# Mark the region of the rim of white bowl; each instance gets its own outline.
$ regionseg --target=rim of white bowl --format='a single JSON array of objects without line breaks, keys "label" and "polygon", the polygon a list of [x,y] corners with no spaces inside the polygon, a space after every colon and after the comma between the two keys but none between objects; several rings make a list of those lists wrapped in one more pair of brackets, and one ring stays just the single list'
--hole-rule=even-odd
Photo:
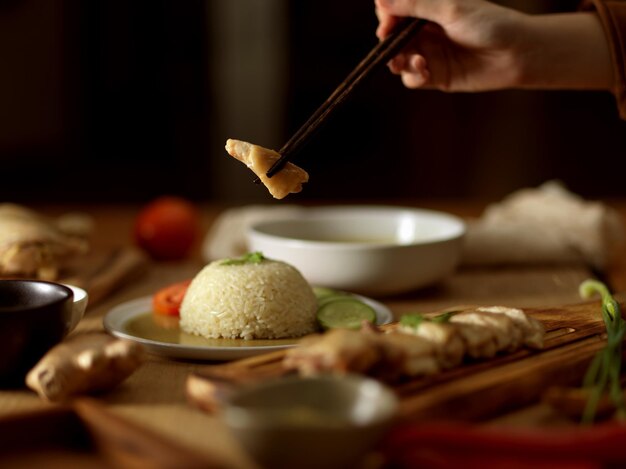
[{"label": "rim of white bowl", "polygon": [[[391,247],[401,247],[429,245],[447,242],[461,238],[466,234],[467,228],[466,224],[459,216],[436,210],[408,207],[379,205],[365,206],[344,206],[318,207],[311,207],[298,214],[257,222],[251,225],[247,231],[248,238],[255,237],[266,240],[279,241],[290,246],[325,247],[340,247],[344,249],[357,249]],[[426,217],[431,221],[436,220],[445,222],[450,228],[449,232],[441,233],[405,243],[401,242],[389,242],[329,241],[300,238],[267,232],[268,227],[288,223],[312,221],[326,219],[364,218],[368,214],[373,217],[385,214],[392,216],[404,215],[418,217]]]},{"label": "rim of white bowl", "polygon": [[74,302],[82,301],[88,297],[88,294],[86,290],[80,287],[70,284],[65,283],[61,284],[69,288],[73,291],[74,297]]}]

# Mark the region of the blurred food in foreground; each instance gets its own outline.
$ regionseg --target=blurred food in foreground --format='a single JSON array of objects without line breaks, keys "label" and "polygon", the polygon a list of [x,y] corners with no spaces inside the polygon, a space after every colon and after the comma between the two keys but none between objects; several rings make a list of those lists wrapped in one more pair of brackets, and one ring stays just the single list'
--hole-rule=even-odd
[{"label": "blurred food in foreground", "polygon": [[149,203],[141,210],[136,219],[134,229],[134,236],[136,244],[144,250],[155,260],[166,261],[181,260],[188,256],[199,235],[200,225],[200,217],[196,206],[191,202],[181,197],[169,196],[162,196]]},{"label": "blurred food in foreground", "polygon": [[509,467],[537,468],[544,466],[565,468],[584,467],[625,467],[626,457],[621,444],[626,438],[626,427],[620,422],[610,422],[587,427],[527,427],[507,425],[474,425],[463,422],[414,422],[399,423],[387,434],[379,447],[379,456],[384,462],[380,467],[400,469],[407,469],[419,467],[439,468],[470,467],[492,468]]},{"label": "blurred food in foreground", "polygon": [[88,216],[80,214],[67,215],[59,219],[59,223],[23,206],[10,203],[2,203],[0,207],[0,275],[7,277],[32,277],[45,280],[56,280],[65,266],[78,255],[85,254],[88,250],[88,242],[87,238],[91,231],[91,221]]},{"label": "blurred food in foreground", "polygon": [[246,165],[250,169],[254,172],[267,188],[272,196],[277,199],[282,199],[290,193],[299,193],[302,189],[302,184],[308,182],[309,177],[308,173],[301,168],[291,163],[287,162],[280,171],[270,178],[266,174],[271,167],[281,157],[278,152],[256,145],[243,141],[232,139],[228,139],[225,148],[229,154]]}]

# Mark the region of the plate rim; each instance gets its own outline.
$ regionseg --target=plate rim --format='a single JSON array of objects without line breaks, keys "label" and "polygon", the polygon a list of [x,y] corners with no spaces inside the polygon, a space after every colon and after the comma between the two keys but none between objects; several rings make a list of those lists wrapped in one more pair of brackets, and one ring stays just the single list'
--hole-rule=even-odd
[{"label": "plate rim", "polygon": [[[128,333],[124,328],[124,323],[133,318],[150,310],[152,295],[147,295],[119,303],[108,310],[103,317],[102,322],[104,329],[110,334],[118,338],[134,341],[145,346],[148,351],[165,357],[201,360],[231,360],[291,348],[298,344],[243,346],[236,347],[228,346],[223,347],[176,344],[146,338]],[[384,304],[371,298],[355,293],[348,293],[352,296],[362,301],[370,306],[376,311],[377,325],[389,324],[394,318],[392,311]]]}]

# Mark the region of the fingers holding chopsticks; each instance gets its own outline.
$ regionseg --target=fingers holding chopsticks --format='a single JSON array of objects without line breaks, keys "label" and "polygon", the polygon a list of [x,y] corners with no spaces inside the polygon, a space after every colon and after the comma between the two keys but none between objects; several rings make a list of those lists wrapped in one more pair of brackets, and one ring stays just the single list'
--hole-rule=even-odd
[{"label": "fingers holding chopsticks", "polygon": [[375,0],[375,10],[379,21],[379,25],[376,31],[377,37],[382,40],[392,32],[402,18],[407,17],[421,18],[432,21],[439,24],[445,24],[454,20],[455,16],[461,13],[461,9],[468,2],[432,0]]},{"label": "fingers holding chopsticks", "polygon": [[376,13],[380,21],[376,33],[379,38],[386,38],[398,23],[407,17],[419,18],[426,22],[419,34],[413,37],[388,64],[392,72],[401,76],[403,83],[410,88],[426,87],[447,91],[484,91],[516,87],[523,72],[526,45],[523,38],[528,36],[529,15],[485,0],[375,0]]},{"label": "fingers holding chopsticks", "polygon": [[427,66],[426,60],[422,55],[401,53],[389,62],[389,68],[393,74],[400,75],[403,83],[407,88],[419,88],[427,86],[431,78],[431,74]]},{"label": "fingers holding chopsticks", "polygon": [[[400,76],[405,86],[409,88],[420,88],[428,85],[431,77],[431,73],[427,65],[427,61],[425,57],[419,53],[420,47],[420,42],[425,42],[416,37],[395,56],[387,64],[391,72]],[[389,13],[389,10],[384,6],[390,2],[383,0],[375,0],[376,14],[379,20],[379,25],[376,31],[377,36],[381,41],[386,37],[396,28],[403,18]],[[433,25],[426,25],[420,35],[423,35],[428,27]]]},{"label": "fingers holding chopsticks", "polygon": [[443,26],[447,26],[475,10],[477,6],[487,3],[481,0],[375,0],[376,13],[378,17],[380,24],[377,30],[377,35],[380,39],[386,37],[394,28],[399,18],[406,17],[422,18],[434,22]]},{"label": "fingers holding chopsticks", "polygon": [[[427,86],[431,79],[431,72],[428,67],[424,51],[429,48],[428,44],[433,42],[421,37],[425,34],[429,35],[427,29],[438,28],[435,24],[427,24],[419,36],[415,38],[394,57],[389,61],[388,66],[392,73],[400,75],[405,86],[409,88],[417,88]],[[404,17],[428,18],[426,16],[440,18],[441,13],[437,14],[443,2],[439,0],[423,0],[419,1],[405,0],[375,0],[375,9],[379,22],[376,32],[377,37],[382,40],[388,36],[398,25]]]},{"label": "fingers holding chopsticks", "polygon": [[380,41],[382,40],[390,34],[394,29],[400,21],[401,17],[393,15],[385,6],[386,1],[382,0],[375,0],[375,10],[377,18],[378,18],[379,24],[376,30],[376,35]]},{"label": "fingers holding chopsticks", "polygon": [[437,24],[430,22],[425,25],[420,34],[416,36],[393,58],[387,64],[389,69],[392,73],[400,76],[403,83],[407,88],[448,89],[450,85],[449,62],[455,55],[455,47],[448,40],[442,28]]}]

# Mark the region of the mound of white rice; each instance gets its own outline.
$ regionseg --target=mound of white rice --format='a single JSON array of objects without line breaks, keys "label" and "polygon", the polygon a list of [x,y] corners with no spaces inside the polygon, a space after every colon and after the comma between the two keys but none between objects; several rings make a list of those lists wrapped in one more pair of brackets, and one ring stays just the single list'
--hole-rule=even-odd
[{"label": "mound of white rice", "polygon": [[286,263],[269,259],[265,259],[258,263],[229,263],[224,260],[214,261],[203,268],[192,281],[184,297],[180,310],[180,326],[185,332],[210,338],[266,339],[296,337],[308,334],[316,330],[316,320],[317,300],[311,287],[296,268]]}]

